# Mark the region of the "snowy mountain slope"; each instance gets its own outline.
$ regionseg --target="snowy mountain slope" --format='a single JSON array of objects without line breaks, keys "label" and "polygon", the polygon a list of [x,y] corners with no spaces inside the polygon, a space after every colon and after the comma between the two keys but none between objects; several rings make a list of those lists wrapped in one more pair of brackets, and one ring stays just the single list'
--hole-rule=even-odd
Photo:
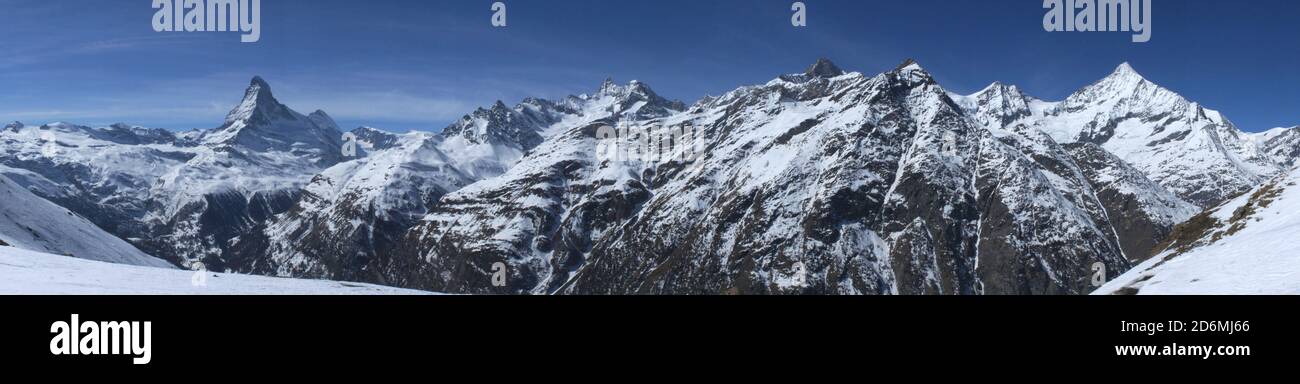
[{"label": "snowy mountain slope", "polygon": [[1153,254],[1155,245],[1168,236],[1175,226],[1194,216],[1200,209],[1152,181],[1143,173],[1101,147],[1091,143],[1075,143],[1064,146],[1086,176],[1097,196],[1104,206],[1116,232],[1125,253],[1131,261],[1144,260]]},{"label": "snowy mountain slope", "polygon": [[[975,122],[919,65],[909,62],[890,72],[873,77],[843,72],[823,59],[806,71],[704,100],[683,112],[631,117],[620,114],[555,135],[500,178],[479,182],[447,196],[409,236],[401,251],[428,263],[407,280],[453,292],[619,293],[1086,293],[1088,266],[1099,261],[1120,270],[1129,266],[1097,192],[1067,151],[1036,130],[995,132]],[[704,154],[696,161],[629,161],[598,158],[597,127],[627,119],[639,126],[695,127],[704,139]],[[492,287],[487,277],[497,262],[508,264],[509,287]]]},{"label": "snowy mountain slope", "polygon": [[439,135],[444,139],[438,143],[439,149],[452,158],[454,166],[476,180],[486,179],[500,175],[521,158],[525,152],[540,143],[545,129],[559,120],[563,114],[575,112],[545,101],[529,99],[512,109],[499,101],[489,109],[480,108],[444,129]]},{"label": "snowy mountain slope", "polygon": [[271,219],[235,241],[235,257],[250,260],[246,271],[277,276],[299,276],[348,280],[383,281],[383,271],[388,262],[386,250],[440,198],[477,180],[456,168],[449,157],[438,149],[442,137],[430,133],[416,132],[398,135],[361,128],[353,131],[360,137],[379,140],[379,146],[369,141],[365,146],[370,148],[365,157],[339,164],[320,173],[306,186],[300,199],[286,212]]},{"label": "snowy mountain slope", "polygon": [[63,123],[54,123],[38,126],[13,123],[0,132],[2,173],[41,196],[88,218],[106,230],[125,238],[142,236],[149,231],[144,219],[152,208],[152,186],[160,176],[196,157],[194,143],[169,135],[138,135],[136,130],[126,130],[114,127],[98,129]]},{"label": "snowy mountain slope", "polygon": [[[1089,186],[1084,194],[1090,196],[1104,207],[1104,221],[1108,221],[1115,231],[1125,255],[1131,260],[1140,260],[1150,256],[1151,248],[1177,224],[1195,214],[1199,209],[1147,178],[1146,174],[1097,145],[1085,142],[1069,142],[1060,148],[1056,140],[1040,130],[1048,114],[1058,108],[1061,103],[1043,101],[1023,93],[1018,87],[995,83],[972,95],[950,95],[966,112],[970,118],[1004,142],[1010,137],[1019,139],[1014,146],[1026,149],[1025,155],[1038,159],[1058,159],[1047,163],[1055,165],[1057,176],[1067,179],[1076,179],[1076,184]],[[1080,172],[1086,180],[1078,180]]]},{"label": "snowy mountain slope", "polygon": [[197,279],[195,272],[180,270],[113,264],[35,252],[0,246],[0,294],[37,295],[303,295],[420,295],[429,293],[370,285],[314,280],[301,280],[215,273],[205,273]]},{"label": "snowy mountain slope", "polygon": [[104,231],[79,215],[37,196],[4,176],[0,176],[0,226],[0,244],[34,251],[61,254],[84,259],[124,264],[170,268],[169,263],[145,254],[128,243]]},{"label": "snowy mountain slope", "polygon": [[960,95],[949,93],[949,97],[961,107],[973,121],[988,130],[1003,130],[1022,124],[1033,126],[1036,120],[1042,119],[1048,109],[1053,108],[1057,103],[1043,101],[1023,93],[1017,86],[995,82],[982,90],[970,95]]},{"label": "snowy mountain slope", "polygon": [[1161,253],[1111,281],[1093,294],[1300,294],[1300,257],[1296,254],[1294,246],[1300,227],[1300,170],[1293,170],[1289,174],[1277,177],[1262,186],[1203,213],[1180,226]]},{"label": "snowy mountain slope", "polygon": [[[586,176],[576,164],[587,164],[594,161],[594,130],[596,126],[610,124],[619,119],[655,119],[679,112],[685,106],[659,97],[644,84],[635,81],[623,87],[607,80],[596,94],[570,97],[561,102],[577,113],[561,120],[546,130],[552,135],[516,165],[500,177],[484,180],[445,196],[417,228],[412,230],[397,256],[411,263],[412,267],[397,272],[404,284],[419,287],[433,285],[449,286],[459,289],[468,284],[486,284],[480,272],[491,270],[488,259],[474,258],[475,267],[465,268],[460,263],[475,254],[502,249],[514,249],[513,244],[530,249],[534,245],[511,243],[516,241],[531,242],[517,236],[530,236],[535,221],[554,220],[544,208],[562,197],[564,185],[571,183],[578,185]],[[447,252],[460,252],[463,245],[466,254],[442,258],[428,256]],[[527,259],[521,262],[538,265],[542,263],[530,253],[518,255]],[[536,282],[537,276],[518,275],[523,279]],[[538,239],[539,247],[549,247],[544,240]],[[444,278],[437,278],[425,273],[436,273]]]},{"label": "snowy mountain slope", "polygon": [[980,191],[981,212],[979,242],[979,280],[987,293],[1076,293],[1087,290],[1081,286],[1082,273],[1091,263],[1100,262],[1112,269],[1121,270],[1128,268],[1131,257],[1120,244],[1124,239],[1113,222],[1108,200],[1103,200],[1094,188],[1084,169],[1076,164],[1066,150],[1040,131],[1024,130],[1017,134],[999,136],[989,132],[981,143],[981,161],[976,185]]}]

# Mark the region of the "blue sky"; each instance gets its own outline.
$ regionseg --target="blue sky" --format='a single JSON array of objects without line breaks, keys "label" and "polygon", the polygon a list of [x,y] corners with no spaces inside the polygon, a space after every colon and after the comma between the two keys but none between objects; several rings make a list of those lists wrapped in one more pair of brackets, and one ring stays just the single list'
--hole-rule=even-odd
[{"label": "blue sky", "polygon": [[156,33],[151,27],[151,0],[0,0],[6,18],[0,25],[0,119],[39,123],[63,121],[94,125],[120,122],[175,129],[214,128],[237,102],[252,75],[264,76],[282,102],[303,113],[324,108],[346,128],[366,124],[393,130],[438,129],[476,107],[499,99],[511,104],[527,96],[554,98],[594,90],[604,78],[644,81],[664,96],[688,101],[801,70],[822,56],[849,70],[873,74],[889,70],[908,57],[915,58],[952,92],[973,93],[995,80],[1018,85],[1036,97],[1055,101],[1109,73],[1126,60],[1147,78],[1224,113],[1246,131],[1300,124],[1300,40],[1294,30],[1300,3],[1289,0],[1154,0],[1153,36],[1149,43],[1133,44],[1128,33],[1048,33],[1042,29],[1042,0],[808,0],[808,27],[795,29],[790,24],[790,1],[742,0],[507,0],[509,27],[491,28],[491,0],[263,0],[262,41],[244,45],[235,33]]}]

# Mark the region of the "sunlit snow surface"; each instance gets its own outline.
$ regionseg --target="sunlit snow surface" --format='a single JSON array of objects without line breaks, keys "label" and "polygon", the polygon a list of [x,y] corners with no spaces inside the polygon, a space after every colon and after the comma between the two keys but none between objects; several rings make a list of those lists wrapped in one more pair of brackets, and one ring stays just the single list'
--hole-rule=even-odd
[{"label": "sunlit snow surface", "polygon": [[209,273],[196,277],[196,272],[180,270],[112,264],[22,250],[10,247],[0,247],[0,294],[49,295],[77,294],[82,295],[416,295],[429,293],[364,284],[317,280],[286,279],[221,273]]},{"label": "sunlit snow surface", "polygon": [[[1243,221],[1244,229],[1180,255],[1167,251],[1146,261],[1097,290],[1094,294],[1136,293],[1144,295],[1167,294],[1212,294],[1235,295],[1258,294],[1300,294],[1300,252],[1296,251],[1300,232],[1300,188],[1296,185],[1300,180],[1300,171],[1293,172],[1270,183],[1271,187],[1283,190],[1267,207],[1259,208]],[[1255,193],[1247,193],[1215,209],[1211,216],[1221,222],[1230,221],[1239,208],[1248,203]]]}]

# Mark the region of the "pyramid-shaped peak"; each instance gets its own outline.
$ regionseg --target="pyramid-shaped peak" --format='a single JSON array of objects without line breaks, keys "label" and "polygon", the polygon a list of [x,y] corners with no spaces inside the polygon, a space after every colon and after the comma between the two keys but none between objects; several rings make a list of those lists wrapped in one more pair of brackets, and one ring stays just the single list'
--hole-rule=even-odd
[{"label": "pyramid-shaped peak", "polygon": [[822,78],[836,77],[844,74],[844,71],[842,70],[827,58],[820,58],[811,66],[805,71],[805,75],[812,77],[824,77]]},{"label": "pyramid-shaped peak", "polygon": [[[1113,72],[1104,78],[1080,91],[1081,93],[1094,94],[1103,94],[1115,96],[1120,95],[1127,95],[1142,85],[1150,83],[1146,79],[1136,72],[1130,64],[1126,62],[1120,64]],[[1089,98],[1103,97],[1094,95]]]},{"label": "pyramid-shaped peak", "polygon": [[274,116],[289,117],[292,113],[275,99],[268,83],[261,76],[254,76],[250,82],[242,101],[227,116],[226,122],[227,126],[237,121],[250,119],[260,114],[264,117],[270,117]]},{"label": "pyramid-shaped peak", "polygon": [[923,83],[934,84],[933,76],[923,68],[913,59],[908,59],[887,74],[895,77],[906,80],[913,83]]},{"label": "pyramid-shaped peak", "polygon": [[1145,78],[1140,74],[1127,62],[1119,64],[1109,77],[1112,78],[1121,78],[1141,80],[1145,80]]},{"label": "pyramid-shaped peak", "polygon": [[274,101],[270,86],[261,76],[254,76],[250,81],[248,88],[246,89],[245,102],[252,101]]}]

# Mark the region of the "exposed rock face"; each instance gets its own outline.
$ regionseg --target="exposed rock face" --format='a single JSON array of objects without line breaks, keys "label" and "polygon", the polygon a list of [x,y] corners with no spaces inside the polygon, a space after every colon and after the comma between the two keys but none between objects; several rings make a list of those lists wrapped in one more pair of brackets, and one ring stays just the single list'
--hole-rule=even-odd
[{"label": "exposed rock face", "polygon": [[1174,226],[1187,220],[1199,212],[1199,208],[1179,198],[1147,178],[1144,174],[1098,146],[1090,143],[1074,143],[1066,147],[1095,189],[1097,194],[1113,224],[1125,254],[1133,261],[1146,260],[1155,250],[1155,246],[1169,235]]}]

